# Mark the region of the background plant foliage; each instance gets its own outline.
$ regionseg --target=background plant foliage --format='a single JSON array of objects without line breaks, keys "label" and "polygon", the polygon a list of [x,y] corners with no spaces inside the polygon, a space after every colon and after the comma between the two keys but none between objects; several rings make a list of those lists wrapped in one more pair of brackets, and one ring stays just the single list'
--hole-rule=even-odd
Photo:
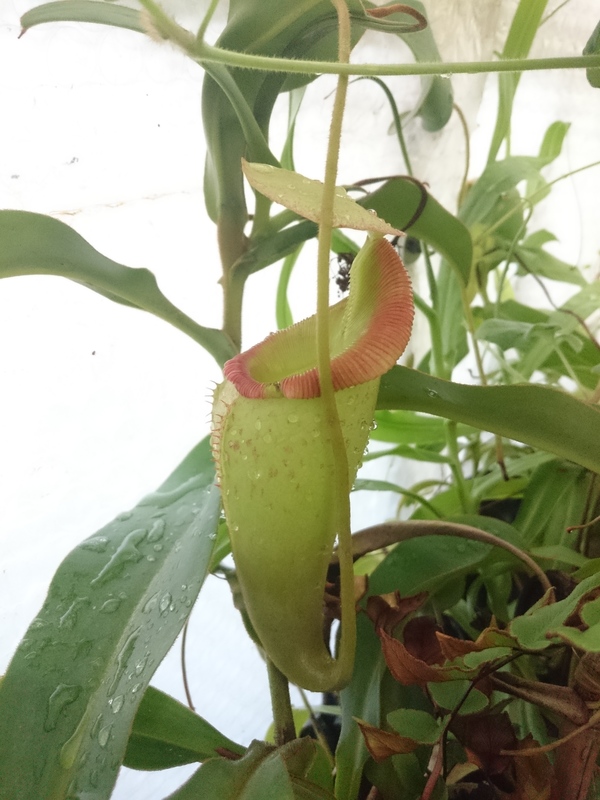
[{"label": "background plant foliage", "polygon": [[[389,444],[366,458],[390,456],[435,464],[438,477],[406,488],[363,478],[354,489],[399,493],[399,520],[365,530],[355,536],[356,573],[368,576],[359,602],[357,653],[352,681],[313,723],[319,738],[241,747],[177,701],[149,686],[153,673],[183,626],[209,570],[227,575],[238,603],[234,570],[221,562],[230,551],[207,440],[200,443],[159,489],[86,540],[65,558],[49,589],[47,600],[22,641],[0,686],[0,797],[5,798],[109,798],[121,764],[147,771],[200,761],[201,767],[172,798],[396,798],[487,796],[514,798],[592,798],[600,740],[597,735],[600,562],[597,543],[600,455],[598,281],[551,253],[552,232],[530,229],[531,208],[553,197],[544,170],[559,156],[570,125],[558,120],[549,127],[535,155],[510,152],[510,135],[519,71],[501,73],[498,112],[486,166],[476,181],[464,186],[456,214],[442,206],[412,170],[394,97],[375,66],[370,73],[386,93],[409,176],[358,175],[350,194],[411,237],[403,249],[426,275],[426,291],[414,299],[428,329],[428,344],[418,363],[394,367],[382,380],[373,439]],[[277,302],[280,325],[292,322],[286,291],[298,253],[318,228],[292,211],[279,212],[258,192],[248,210],[241,158],[293,169],[294,120],[301,112],[302,86],[336,67],[337,17],[329,0],[283,4],[277,0],[231,0],[227,25],[213,48],[203,40],[209,16],[197,33],[182,29],[150,0],[139,10],[97,0],[62,0],[34,8],[22,18],[23,28],[58,20],[96,22],[169,39],[206,70],[202,100],[207,142],[205,192],[207,214],[215,222],[223,273],[224,315],[222,329],[206,327],[188,317],[163,295],[151,273],[108,260],[61,221],[20,211],[0,211],[0,277],[47,273],[70,278],[119,303],[153,313],[187,334],[222,364],[240,349],[244,286],[254,273],[283,259]],[[422,90],[415,109],[427,131],[442,129],[452,112],[452,92],[421,2],[385,17],[368,14],[374,5],[351,1],[353,45],[368,28],[404,38],[417,63],[398,72],[422,71]],[[520,0],[501,57],[525,60],[547,9],[546,0]],[[545,306],[531,307],[517,297],[512,286],[525,273],[545,287],[548,281],[577,287],[559,306],[545,288]],[[275,102],[283,94],[290,97],[290,132],[282,154],[273,154],[268,129]],[[358,243],[338,229],[331,240],[346,281]],[[597,61],[572,61],[563,66],[586,66],[591,87],[597,87]],[[580,48],[591,57],[598,52],[598,27],[591,36]],[[452,379],[468,364],[475,375],[470,386]],[[322,735],[328,725],[337,733],[334,742]],[[312,74],[303,62],[322,61]],[[467,70],[496,69],[501,61]]]}]

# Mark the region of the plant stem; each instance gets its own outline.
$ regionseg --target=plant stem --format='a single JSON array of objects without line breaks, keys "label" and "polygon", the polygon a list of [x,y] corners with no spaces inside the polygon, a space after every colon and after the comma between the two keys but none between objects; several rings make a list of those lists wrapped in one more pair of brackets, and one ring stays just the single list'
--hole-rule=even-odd
[{"label": "plant stem", "polygon": [[490,533],[466,524],[442,520],[409,520],[383,523],[361,530],[352,537],[353,556],[357,558],[369,552],[391,546],[393,544],[424,536],[453,536],[495,546],[507,551],[523,562],[538,579],[544,592],[550,589],[551,585],[546,575],[530,555],[514,545]]},{"label": "plant stem", "polygon": [[276,746],[281,746],[295,738],[296,734],[289,692],[289,684],[286,677],[282,674],[269,658],[267,658],[267,667],[274,722],[274,737]]},{"label": "plant stem", "polygon": [[[334,393],[330,359],[329,310],[329,255],[331,242],[335,184],[339,155],[342,122],[348,82],[347,76],[339,76],[337,85],[329,135],[320,218],[318,241],[317,320],[317,359],[322,403],[331,441],[333,495],[331,499],[330,523],[337,534],[340,560],[341,636],[335,671],[335,687],[339,688],[349,681],[352,672],[356,642],[356,627],[354,605],[353,567],[351,547],[348,460]],[[339,28],[338,56],[341,62],[348,61],[350,53],[350,18],[345,0],[331,0],[338,14]]]},{"label": "plant stem", "polygon": [[446,439],[450,464],[450,468],[455,481],[459,499],[464,513],[468,513],[472,512],[472,499],[467,489],[463,474],[458,451],[457,434],[457,422],[450,420],[446,420]]},{"label": "plant stem", "polygon": [[501,61],[451,62],[426,62],[406,64],[355,64],[262,56],[236,52],[212,46],[203,42],[196,45],[188,54],[201,63],[219,63],[231,66],[269,71],[305,74],[336,74],[340,76],[438,75],[470,74],[573,69],[587,69],[600,67],[600,56],[596,55],[542,58],[534,59],[505,59]]}]

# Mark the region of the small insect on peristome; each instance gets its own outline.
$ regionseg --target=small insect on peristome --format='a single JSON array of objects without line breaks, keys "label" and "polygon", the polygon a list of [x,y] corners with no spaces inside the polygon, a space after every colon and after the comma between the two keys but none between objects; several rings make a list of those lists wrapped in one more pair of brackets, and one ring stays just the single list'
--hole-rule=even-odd
[{"label": "small insect on peristome", "polygon": [[355,253],[349,252],[339,252],[337,256],[338,271],[335,280],[337,286],[341,293],[345,293],[349,291],[350,281],[350,271],[355,257]]}]

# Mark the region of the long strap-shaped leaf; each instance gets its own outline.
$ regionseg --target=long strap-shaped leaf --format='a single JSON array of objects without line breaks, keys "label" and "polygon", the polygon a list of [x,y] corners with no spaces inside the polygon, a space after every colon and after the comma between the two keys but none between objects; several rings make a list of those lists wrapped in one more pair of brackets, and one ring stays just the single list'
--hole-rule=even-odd
[{"label": "long strap-shaped leaf", "polygon": [[44,215],[22,211],[2,210],[0,214],[0,278],[27,275],[54,275],[68,278],[90,288],[115,302],[147,311],[170,323],[203,346],[221,365],[236,352],[232,344],[222,331],[199,325],[170,302],[160,291],[153,273],[144,268],[130,268],[113,261],[97,251],[82,237],[71,228],[58,220]]},{"label": "long strap-shaped leaf", "polygon": [[470,425],[509,438],[517,440],[573,461],[600,474],[600,408],[583,402],[567,394],[552,388],[531,384],[504,386],[472,386],[445,381],[405,367],[396,366],[381,379],[377,405],[378,409],[408,409],[430,413]]},{"label": "long strap-shaped leaf", "polygon": [[109,797],[126,749],[134,716],[152,675],[179,633],[197,596],[209,566],[220,506],[208,441],[204,439],[161,488],[76,547],[61,564],[51,584],[46,601],[15,654],[0,687],[0,797],[4,800],[63,800],[68,797],[104,800]]}]

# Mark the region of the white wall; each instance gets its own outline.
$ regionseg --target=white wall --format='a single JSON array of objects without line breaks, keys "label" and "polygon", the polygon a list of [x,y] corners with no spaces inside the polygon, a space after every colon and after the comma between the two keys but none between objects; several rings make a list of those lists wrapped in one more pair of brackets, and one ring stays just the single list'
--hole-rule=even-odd
[{"label": "white wall", "polygon": [[[209,386],[220,377],[211,359],[182,334],[149,315],[119,306],[63,279],[35,277],[0,281],[0,631],[0,673],[42,602],[49,580],[63,557],[76,544],[155,487],[207,430]],[[28,0],[2,0],[0,7],[0,93],[3,117],[0,139],[0,206],[46,212],[72,225],[99,250],[119,262],[153,269],[165,294],[191,316],[206,325],[220,325],[219,275],[213,227],[204,217],[201,187],[204,149],[200,112],[201,70],[167,45],[159,46],[134,33],[69,23],[33,29],[18,41],[18,16],[30,7]],[[210,579],[192,616],[189,640],[190,679],[199,712],[241,743],[263,734],[270,720],[266,680],[260,660],[247,641],[223,583]],[[557,173],[599,158],[600,92],[591,92],[581,73],[524,78],[517,108],[526,123],[514,135],[514,151],[535,153],[546,125],[558,118],[575,122]],[[340,181],[404,171],[395,139],[388,134],[390,116],[382,93],[370,83],[352,84],[340,172]],[[560,255],[598,268],[597,170],[569,183],[548,224],[564,232]],[[431,4],[433,17],[457,8],[470,19],[463,31],[439,18],[442,51],[449,59],[491,54],[507,15],[513,4],[470,2]],[[410,137],[420,175],[435,195],[451,203],[463,168],[461,135],[455,118],[445,133],[429,136],[416,123]],[[297,151],[297,169],[320,176],[332,82],[327,78],[311,87],[298,132],[308,143]],[[596,23],[593,0],[572,0],[565,15],[549,23],[538,51],[578,53]],[[457,79],[459,99],[476,131],[474,171],[480,167],[495,108],[492,79],[479,114],[484,81],[473,76]],[[250,280],[247,302],[261,313],[245,320],[245,343],[252,344],[275,327],[273,296],[277,268],[272,267]],[[151,800],[163,797],[181,781],[181,774],[146,774],[123,772],[115,800]],[[313,267],[307,260],[292,280],[292,295],[298,317],[311,312]],[[394,510],[392,497],[364,496],[354,525],[383,518]],[[157,672],[155,684],[183,699],[176,648]],[[366,40],[363,53],[372,60],[404,57],[400,46],[391,57],[374,36]],[[393,82],[408,108],[417,85],[411,80]],[[181,0],[163,4],[191,24],[194,16]],[[495,35],[481,48],[477,43],[480,28]]]}]

